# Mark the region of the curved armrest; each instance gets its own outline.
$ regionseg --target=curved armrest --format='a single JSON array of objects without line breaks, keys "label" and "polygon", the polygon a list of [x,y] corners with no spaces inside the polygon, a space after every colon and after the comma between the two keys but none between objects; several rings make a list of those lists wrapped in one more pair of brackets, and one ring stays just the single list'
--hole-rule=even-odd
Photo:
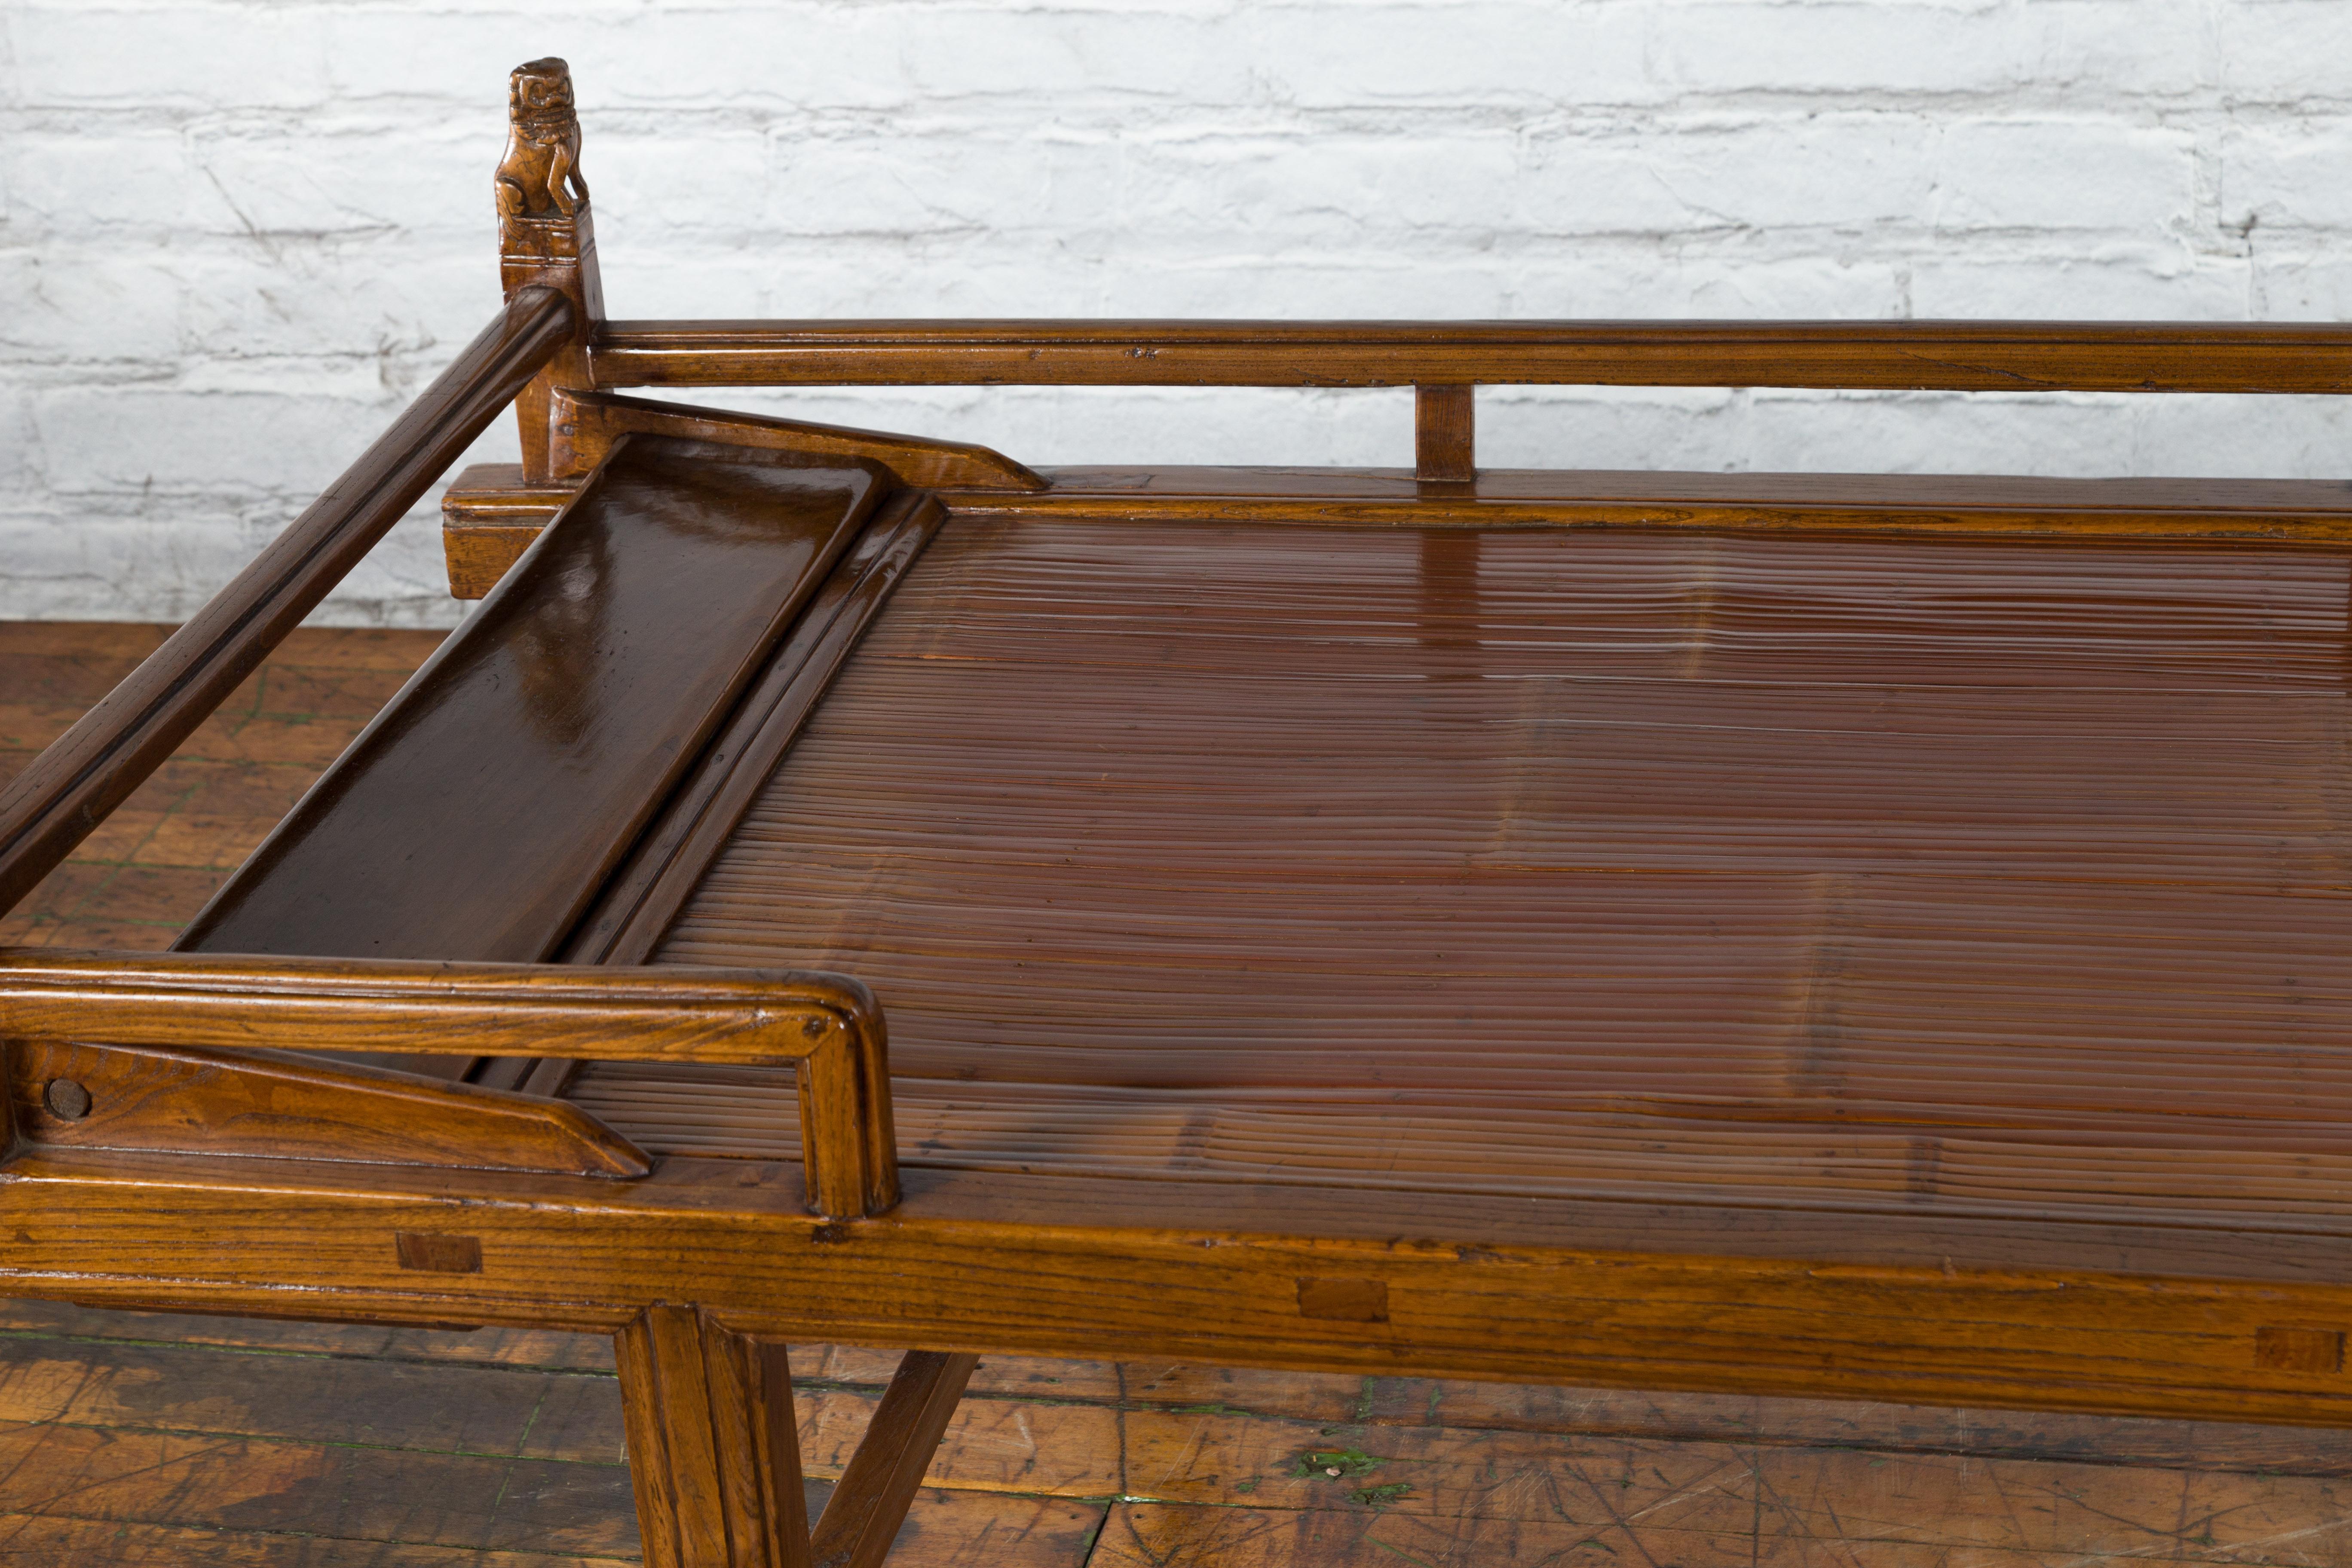
[{"label": "curved armrest", "polygon": [[94,954],[22,950],[0,953],[0,1038],[242,1049],[325,1049],[366,1053],[432,1052],[747,1065],[797,1064],[807,1190],[814,1211],[834,1219],[876,1215],[897,1204],[898,1193],[883,1016],[867,988],[846,976],[788,971],[468,963],[163,954]]}]

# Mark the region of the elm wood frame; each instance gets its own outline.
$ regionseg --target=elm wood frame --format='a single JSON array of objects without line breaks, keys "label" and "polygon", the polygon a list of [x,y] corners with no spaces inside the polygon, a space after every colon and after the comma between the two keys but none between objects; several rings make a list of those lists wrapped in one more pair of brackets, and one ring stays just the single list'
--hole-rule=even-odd
[{"label": "elm wood frame", "polygon": [[[404,1322],[542,1324],[616,1333],[651,1563],[877,1563],[976,1352],[1004,1351],[2336,1424],[2352,1415],[2340,1375],[2352,1279],[2325,1250],[2228,1229],[1374,1194],[1223,1189],[1213,1220],[1184,1184],[1000,1173],[911,1172],[895,1208],[880,1017],[851,980],[588,967],[641,963],[895,580],[947,518],[1024,515],[1467,527],[1665,526],[2341,542],[2352,516],[2340,486],[1479,473],[1470,387],[1490,382],[2337,393],[2352,376],[2352,327],[1915,324],[603,323],[567,74],[549,60],[518,73],[514,142],[501,176],[507,314],[335,491],[0,800],[0,892],[18,897],[180,740],[509,398],[519,402],[525,463],[454,502],[527,540],[621,434],[677,436],[880,463],[900,482],[710,744],[713,757],[660,806],[556,965],[497,970],[26,952],[0,963],[0,1027],[21,1089],[0,1100],[0,1290],[109,1304]],[[1039,474],[981,449],[615,398],[620,385],[1014,383],[1417,386],[1418,464],[1412,473],[1085,470]],[[540,1101],[243,1055],[278,1046],[488,1053],[541,1089],[580,1057],[806,1056],[812,1022],[841,1042],[832,1076],[804,1074],[817,1164],[642,1156]],[[909,1347],[877,1429],[813,1531],[802,1512],[782,1342],[794,1338]],[[43,1063],[106,1064],[127,1083],[163,1084],[142,1143],[47,1108]],[[229,1113],[299,1088],[322,1132],[270,1142]],[[501,1161],[494,1143],[527,1132],[558,1147]],[[440,1120],[383,1163],[393,1133]]]},{"label": "elm wood frame", "polygon": [[[63,954],[0,949],[0,1041],[69,1047],[85,1040],[120,1040],[199,1052],[295,1051],[331,1041],[338,1051],[404,1054],[461,1042],[491,1056],[518,1046],[581,1059],[795,1065],[802,1108],[808,1205],[820,1215],[842,1221],[886,1212],[899,1200],[882,1018],[870,994],[854,981],[814,973],[521,964],[464,964],[364,960],[224,959],[189,955]],[[616,1159],[601,1174],[632,1179],[649,1173],[645,1164]],[[47,1141],[37,1116],[19,1124],[18,1135],[36,1143]]]}]

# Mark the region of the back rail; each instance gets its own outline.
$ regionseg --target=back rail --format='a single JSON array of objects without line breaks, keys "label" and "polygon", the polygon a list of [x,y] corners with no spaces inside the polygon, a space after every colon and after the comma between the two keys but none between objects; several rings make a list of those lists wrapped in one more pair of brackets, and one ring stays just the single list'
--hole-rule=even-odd
[{"label": "back rail", "polygon": [[1193,385],[1307,387],[1557,384],[1885,390],[2330,395],[2352,390],[2352,324],[1969,321],[1612,321],[1446,322],[878,320],[873,321],[607,321],[596,329],[588,355],[594,385]]}]

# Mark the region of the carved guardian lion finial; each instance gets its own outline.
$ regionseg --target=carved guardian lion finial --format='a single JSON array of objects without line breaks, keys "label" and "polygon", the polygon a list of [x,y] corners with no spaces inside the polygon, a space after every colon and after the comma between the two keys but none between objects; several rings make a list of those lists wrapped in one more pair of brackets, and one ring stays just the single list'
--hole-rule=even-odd
[{"label": "carved guardian lion finial", "polygon": [[568,66],[562,58],[546,58],[517,67],[510,77],[510,134],[495,181],[501,218],[563,221],[574,217],[590,193],[577,167],[581,139]]}]

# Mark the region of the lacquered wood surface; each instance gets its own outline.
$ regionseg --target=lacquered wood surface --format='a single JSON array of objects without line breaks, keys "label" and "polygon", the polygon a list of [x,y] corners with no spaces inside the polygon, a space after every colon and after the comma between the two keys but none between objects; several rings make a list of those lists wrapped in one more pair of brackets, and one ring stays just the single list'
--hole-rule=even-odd
[{"label": "lacquered wood surface", "polygon": [[[284,1055],[266,1058],[247,1052],[18,1039],[6,1051],[5,1093],[24,1135],[44,1144],[84,1149],[527,1171],[609,1178],[640,1178],[651,1170],[647,1156],[572,1105],[417,1075]],[[62,1115],[57,1085],[71,1085]]]},{"label": "lacquered wood surface", "polygon": [[1465,385],[1423,385],[1415,388],[1415,479],[1459,485],[1475,479],[1475,387]]},{"label": "lacquered wood surface", "polygon": [[395,523],[562,344],[575,324],[570,304],[549,289],[525,288],[368,450],[228,584],[118,686],[0,790],[0,911],[22,899],[183,742]]},{"label": "lacquered wood surface", "polygon": [[[163,948],[429,655],[446,633],[362,628],[297,628],[187,742],[21,903],[0,921],[0,945],[138,951]],[[14,775],[170,636],[171,627],[118,623],[0,623],[0,779]]]},{"label": "lacquered wood surface", "polygon": [[1069,384],[1375,385],[1535,383],[1945,390],[2335,393],[2352,385],[2352,327],[2338,323],[1970,321],[1375,321],[970,320],[608,321],[596,329],[588,367],[598,387],[656,384]]},{"label": "lacquered wood surface", "polygon": [[[2343,1247],[2308,1235],[1870,1215],[1782,1208],[1490,1199],[1326,1188],[909,1170],[905,1204],[889,1215],[845,1225],[803,1213],[796,1168],[762,1162],[671,1158],[636,1183],[32,1150],[0,1178],[0,1223],[21,1234],[0,1257],[0,1289],[89,1302],[405,1322],[619,1330],[652,1304],[696,1301],[730,1331],[797,1342],[1169,1359],[1216,1364],[1836,1397],[2335,1425],[2352,1417],[2352,1386],[2344,1374],[2269,1365],[2259,1354],[2268,1330],[2345,1332],[2352,1321]],[[464,1237],[480,1251],[478,1271],[420,1274],[395,1245],[401,1234]],[[1303,1286],[1385,1289],[1385,1318],[1317,1313]]]},{"label": "lacquered wood surface", "polygon": [[519,464],[476,464],[462,469],[445,490],[442,502],[444,552],[451,596],[460,599],[478,599],[487,595],[566,502],[577,493],[578,482],[527,482]]},{"label": "lacquered wood surface", "polygon": [[[449,1052],[791,1066],[798,1086],[808,1203],[814,1212],[837,1218],[883,1213],[898,1200],[883,1020],[870,993],[850,978],[800,972],[204,956],[0,950],[0,1040],[70,1046],[82,1041],[193,1048],[197,1052],[297,1051],[321,1045],[382,1058]],[[188,1124],[232,1126],[251,1113],[254,1090],[273,1099],[260,1071],[237,1077],[233,1056],[216,1081],[184,1073],[173,1098]],[[484,1156],[473,1167],[524,1168],[547,1147],[544,1129],[501,1131],[475,1118]],[[286,1148],[257,1151],[266,1158],[333,1161],[332,1139],[295,1130]],[[418,1139],[420,1167],[460,1167],[453,1126]],[[383,1094],[382,1119],[430,1115],[431,1098],[397,1085]],[[634,1149],[605,1138],[604,1161],[588,1174],[641,1176],[647,1172]],[[575,1142],[604,1131],[577,1125],[576,1111],[542,1107],[546,1120],[572,1121]],[[372,1137],[355,1127],[347,1140],[367,1153],[381,1153],[383,1127]],[[76,1084],[72,1121],[92,1113],[91,1099]],[[289,1117],[304,1109],[302,1094],[275,1096]],[[365,1099],[369,1082],[347,1078],[340,1093]],[[233,1144],[200,1152],[245,1154]]]},{"label": "lacquered wood surface", "polygon": [[499,283],[509,300],[525,289],[552,289],[572,305],[572,330],[563,345],[514,400],[524,470],[531,480],[543,483],[554,473],[551,418],[558,393],[588,386],[587,347],[604,313],[588,185],[579,167],[583,139],[567,63],[551,56],[525,63],[509,74],[509,140],[490,186],[499,219]]},{"label": "lacquered wood surface", "polygon": [[621,435],[635,433],[792,452],[802,457],[877,463],[904,484],[1032,491],[1045,488],[1034,471],[992,450],[979,446],[602,394],[557,392],[554,424],[565,471],[583,475],[600,462]]},{"label": "lacquered wood surface", "polygon": [[[945,1418],[974,1350],[1109,1349],[1269,1364],[2338,1421],[2347,1413],[2343,908],[2335,816],[2347,591],[2340,552],[1763,538],[1768,531],[2049,531],[2032,509],[1487,499],[1474,481],[1477,382],[2335,393],[2352,384],[2352,328],[1983,323],[603,323],[567,67],[550,58],[517,70],[499,192],[503,280],[514,307],[560,289],[568,342],[518,400],[529,481],[578,472],[618,430],[595,389],[638,380],[1422,386],[1415,504],[1301,488],[945,502],[950,542],[825,706],[769,659],[892,479],[870,464],[756,548],[745,453],[618,444],[605,470],[191,935],[191,946],[542,958],[623,866],[608,952],[667,932],[659,970],[381,971],[362,961],[9,962],[0,984],[1,1066],[96,1038],[624,1056],[611,988],[675,1000],[714,957],[848,955],[910,1010],[909,1075],[937,1103],[910,1203],[898,1212],[881,1023],[854,980],[813,1012],[800,988],[650,1031],[677,1080],[606,1074],[583,1086],[681,1149],[640,1178],[80,1147],[0,1128],[0,1285],[101,1300],[616,1331],[653,1564],[797,1568],[800,1484],[782,1338],[835,1336],[917,1350],[891,1451],[844,1475],[888,1513]],[[120,723],[121,756],[44,758],[40,832],[20,801],[0,853],[52,863],[152,762],[164,701]],[[795,1058],[805,1163],[784,1161],[744,1114]],[[1131,1528],[1150,1561],[1245,1542],[1252,1522],[1201,1539]],[[2231,510],[2239,531],[2324,546],[2336,524]],[[623,513],[680,535],[611,574]],[[282,632],[270,595],[231,592],[205,613]],[[783,762],[748,803],[708,741],[737,769],[772,740]],[[892,1521],[872,1519],[819,1551],[878,1561]],[[85,1084],[52,1078],[37,1102],[67,1122],[92,1114]],[[708,874],[686,850],[750,806]],[[198,704],[235,649],[173,675]],[[2221,531],[2168,504],[2147,532]]]},{"label": "lacquered wood surface", "polygon": [[[1950,475],[1742,474],[1651,471],[1471,469],[1470,479],[1429,483],[1413,471],[1318,468],[1061,467],[1040,470],[1049,488],[1034,495],[1004,496],[966,488],[940,491],[943,503],[963,517],[1056,516],[1109,521],[1280,522],[1305,525],[1443,527],[1659,527],[2101,538],[2257,539],[2335,545],[2352,538],[2352,486],[2342,481],[2185,479],[2080,479]],[[565,497],[477,468],[446,501],[444,536],[453,594],[478,598],[511,566]],[[1436,443],[1458,474],[1472,461],[1465,439]],[[1466,418],[1443,427],[1467,437]]]},{"label": "lacquered wood surface", "polygon": [[1033,498],[951,489],[941,496],[957,516],[1004,518],[1048,515],[1074,520],[1491,529],[1569,527],[2012,535],[2099,539],[2240,539],[2337,544],[2352,539],[2352,485],[2338,481],[2164,478],[2088,479],[2011,476],[1704,473],[1592,470],[1481,470],[1468,482],[1428,484],[1408,470],[1201,467],[1087,467],[1041,469],[1052,488]]},{"label": "lacquered wood surface", "polygon": [[714,742],[691,781],[667,800],[625,862],[616,869],[562,953],[566,963],[640,963],[651,953],[806,722],[867,626],[944,520],[937,501],[920,492],[903,491],[892,496],[815,595]]},{"label": "lacquered wood surface", "polygon": [[630,1466],[646,1568],[809,1568],[811,1557],[787,1347],[733,1333],[689,1306],[656,1305],[614,1337],[626,1421]]},{"label": "lacquered wood surface", "polygon": [[[660,950],[667,963],[822,964],[864,976],[889,1006],[908,1160],[933,1166],[1935,1214],[2352,1230],[2343,1142],[2352,1105],[2341,784],[2348,567],[2338,552],[2246,548],[1091,525],[952,521],[917,565]],[[654,1148],[767,1153],[780,1083],[594,1068],[580,1098]]]},{"label": "lacquered wood surface", "polygon": [[441,649],[183,935],[183,951],[529,962],[546,957],[877,501],[883,481],[867,467],[801,465],[782,455],[632,437],[530,557]]}]

